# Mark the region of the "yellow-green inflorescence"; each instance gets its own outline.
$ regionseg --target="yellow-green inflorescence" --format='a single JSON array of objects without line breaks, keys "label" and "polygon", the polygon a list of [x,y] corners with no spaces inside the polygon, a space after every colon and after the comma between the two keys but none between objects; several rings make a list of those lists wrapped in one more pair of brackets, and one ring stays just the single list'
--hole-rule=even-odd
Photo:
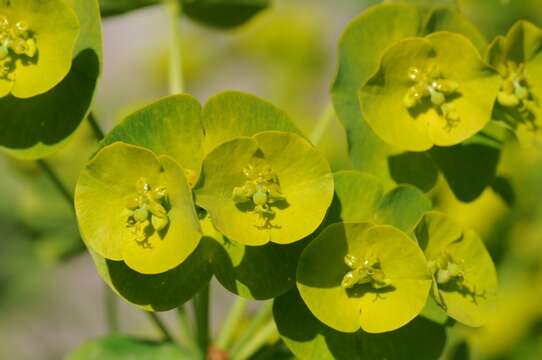
[{"label": "yellow-green inflorescence", "polygon": [[457,291],[466,296],[470,296],[473,302],[477,303],[477,297],[483,297],[485,293],[477,293],[476,286],[468,283],[465,278],[464,265],[464,261],[453,259],[451,255],[447,252],[443,252],[434,260],[429,261],[429,267],[432,274],[433,274],[434,284],[437,288],[436,294],[436,302],[446,310],[446,305],[438,290],[438,288],[444,288],[453,291]]},{"label": "yellow-green inflorescence", "polygon": [[167,205],[167,190],[163,187],[152,187],[145,178],[141,178],[137,181],[136,188],[137,195],[130,198],[126,206],[127,226],[131,231],[133,238],[138,244],[144,248],[150,248],[151,246],[148,240],[149,236],[155,232],[159,232],[165,229],[169,224],[169,220],[168,213],[166,209]]},{"label": "yellow-green inflorescence", "polygon": [[277,176],[271,167],[264,159],[258,158],[254,158],[252,162],[247,166],[243,170],[246,180],[244,184],[233,189],[232,196],[233,201],[238,204],[248,203],[252,203],[254,212],[260,216],[264,221],[262,228],[268,228],[271,226],[270,222],[275,214],[275,210],[272,209],[272,205],[280,201],[286,200],[281,191],[279,181]]},{"label": "yellow-green inflorescence", "polygon": [[22,63],[33,61],[38,56],[38,51],[36,39],[27,22],[21,19],[11,20],[0,13],[0,79],[4,79],[10,81],[15,81],[15,69],[19,61]]},{"label": "yellow-green inflorescence", "polygon": [[381,267],[380,261],[375,257],[367,257],[362,260],[351,254],[347,254],[344,259],[345,264],[352,270],[346,273],[342,280],[341,285],[345,289],[350,289],[357,285],[369,284],[376,290],[392,286],[392,282],[385,274]]},{"label": "yellow-green inflorescence", "polygon": [[498,103],[505,108],[512,108],[517,110],[524,120],[532,120],[537,104],[530,90],[528,81],[524,73],[524,64],[520,63],[520,64],[510,61],[499,68],[499,71],[503,80],[497,99]]},{"label": "yellow-green inflorescence", "polygon": [[421,104],[427,99],[430,101],[431,106],[435,107],[447,122],[447,127],[451,128],[456,125],[460,119],[459,114],[452,104],[449,103],[451,96],[458,94],[458,90],[459,86],[457,82],[444,78],[438,66],[433,64],[422,70],[417,67],[410,67],[408,70],[408,79],[414,83],[407,91],[403,100],[405,107],[410,110]]}]

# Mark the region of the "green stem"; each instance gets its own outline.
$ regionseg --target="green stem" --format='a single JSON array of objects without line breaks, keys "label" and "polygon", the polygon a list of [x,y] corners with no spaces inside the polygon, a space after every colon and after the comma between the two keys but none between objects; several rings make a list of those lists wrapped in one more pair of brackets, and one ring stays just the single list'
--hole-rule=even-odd
[{"label": "green stem", "polygon": [[120,330],[119,323],[117,305],[115,294],[106,286],[104,286],[104,300],[105,312],[108,330],[110,334],[116,333]]},{"label": "green stem", "polygon": [[218,336],[216,343],[217,347],[222,350],[227,350],[230,345],[234,335],[236,329],[239,323],[243,317],[248,303],[247,299],[241,297],[237,297],[230,311]]},{"label": "green stem", "polygon": [[231,359],[234,360],[244,360],[248,359],[253,355],[269,341],[277,332],[275,322],[271,319],[252,336],[250,340],[241,347],[237,352],[232,354]]},{"label": "green stem", "polygon": [[105,135],[96,118],[94,114],[92,112],[88,115],[87,119],[89,124],[90,125],[97,140],[100,141],[105,137]]},{"label": "green stem", "polygon": [[156,327],[162,335],[163,339],[164,340],[168,342],[174,342],[173,338],[171,334],[165,325],[155,312],[145,312],[148,316],[151,321]]},{"label": "green stem", "polygon": [[190,323],[187,312],[184,306],[177,307],[177,313],[181,332],[180,336],[182,344],[186,345],[189,351],[195,354],[201,355],[199,347],[197,342],[192,331]]},{"label": "green stem", "polygon": [[68,203],[73,209],[74,204],[74,200],[71,193],[52,168],[46,160],[41,159],[36,162],[44,172],[55,186],[59,192]]},{"label": "green stem", "polygon": [[196,324],[196,338],[200,349],[205,358],[208,351],[209,339],[209,284],[206,284],[204,288],[194,297],[193,302],[195,312]]},{"label": "green stem", "polygon": [[251,342],[253,337],[262,325],[271,318],[272,314],[272,302],[267,302],[262,306],[244,332],[244,334],[232,347],[230,354],[232,354],[232,358],[236,355],[241,353],[246,345]]},{"label": "green stem", "polygon": [[326,107],[320,118],[317,123],[310,137],[311,142],[316,146],[320,143],[328,128],[335,116],[335,112],[332,102],[326,106]]},{"label": "green stem", "polygon": [[182,33],[181,35],[181,23],[180,25],[182,10],[181,0],[164,0],[169,16],[170,37],[169,52],[170,50],[169,77],[169,90],[170,94],[177,94],[183,92],[182,55],[181,42]]}]

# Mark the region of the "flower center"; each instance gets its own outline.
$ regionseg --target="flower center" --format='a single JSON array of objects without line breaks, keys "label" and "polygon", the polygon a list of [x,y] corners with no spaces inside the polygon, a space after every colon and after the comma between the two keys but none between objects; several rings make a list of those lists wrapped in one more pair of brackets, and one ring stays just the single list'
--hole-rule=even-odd
[{"label": "flower center", "polygon": [[455,126],[459,120],[459,114],[455,108],[450,102],[450,97],[458,93],[458,82],[444,78],[438,66],[433,64],[429,66],[423,71],[416,67],[412,67],[408,69],[408,77],[410,81],[414,83],[407,91],[403,99],[404,106],[410,110],[422,104],[423,100],[429,100],[432,107],[436,108],[438,112],[442,115],[447,122],[447,127],[451,128]]},{"label": "flower center", "polygon": [[356,285],[369,284],[375,289],[381,289],[387,287],[392,286],[392,281],[386,277],[381,267],[380,262],[377,258],[367,257],[365,259],[361,260],[351,254],[347,254],[344,259],[345,264],[352,270],[345,274],[342,280],[341,285],[344,289],[348,289],[352,288]]},{"label": "flower center", "polygon": [[271,206],[280,201],[284,201],[285,199],[281,191],[278,178],[268,163],[264,160],[256,157],[248,166],[243,169],[243,173],[247,179],[243,185],[234,188],[232,194],[232,199],[236,204],[251,203],[254,207],[253,211],[266,221],[263,227],[269,227],[269,221],[274,217],[275,213]]},{"label": "flower center", "polygon": [[167,190],[163,187],[158,187],[152,188],[149,184],[146,179],[142,177],[136,182],[137,195],[129,199],[126,207],[127,221],[127,226],[131,231],[134,240],[140,245],[145,248],[152,248],[148,240],[149,236],[155,232],[159,232],[165,229],[169,223],[169,219],[166,208],[167,202]]},{"label": "flower center", "polygon": [[29,29],[29,25],[24,21],[20,20],[12,24],[6,16],[0,14],[0,79],[11,81],[15,81],[15,69],[17,61],[20,60],[23,64],[33,60],[37,57],[38,50],[35,36],[33,32]]}]

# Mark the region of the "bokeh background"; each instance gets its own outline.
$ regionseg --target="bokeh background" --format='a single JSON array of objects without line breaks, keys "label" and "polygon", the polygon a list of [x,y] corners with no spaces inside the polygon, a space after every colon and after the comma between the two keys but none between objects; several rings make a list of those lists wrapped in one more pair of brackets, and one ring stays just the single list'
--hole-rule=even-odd
[{"label": "bokeh background", "polygon": [[[80,240],[72,211],[36,163],[16,161],[0,154],[0,359],[60,359],[72,349],[87,340],[107,333],[105,301],[114,301],[119,311],[119,325],[124,333],[151,338],[160,337],[143,313],[119,299],[109,296]],[[336,47],[341,33],[349,21],[374,1],[352,0],[275,0],[272,6],[241,27],[226,32],[209,29],[185,19],[182,25],[183,70],[186,90],[203,102],[210,96],[223,90],[234,89],[248,92],[269,100],[288,112],[302,130],[309,135],[329,103],[329,89],[336,71]],[[512,185],[506,202],[490,188],[475,201],[466,205],[457,201],[442,180],[431,194],[436,206],[448,212],[465,226],[474,228],[485,240],[498,267],[500,286],[499,313],[487,326],[476,330],[455,326],[449,336],[450,344],[443,357],[449,359],[542,359],[542,151],[511,146],[505,149],[498,173]],[[105,65],[93,110],[102,126],[108,131],[125,115],[168,92],[168,25],[166,11],[157,5],[105,20],[103,26],[104,31]],[[490,39],[506,30],[516,19],[525,18],[542,26],[542,3],[538,0],[459,0],[461,7]],[[73,190],[79,171],[96,146],[92,132],[84,123],[69,146],[48,160],[69,188]],[[337,119],[333,119],[320,145],[335,169],[351,169],[344,130]],[[212,321],[216,328],[233,298],[216,284],[212,288]],[[175,314],[165,314],[166,321],[175,329]]]}]

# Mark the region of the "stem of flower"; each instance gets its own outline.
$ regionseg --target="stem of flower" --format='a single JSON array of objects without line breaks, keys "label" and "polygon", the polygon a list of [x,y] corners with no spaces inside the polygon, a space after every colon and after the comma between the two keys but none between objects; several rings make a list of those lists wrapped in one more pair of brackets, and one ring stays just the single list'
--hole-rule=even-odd
[{"label": "stem of flower", "polygon": [[101,141],[105,136],[105,135],[98,122],[94,114],[92,112],[88,115],[87,120],[90,125],[97,140],[97,141]]},{"label": "stem of flower", "polygon": [[192,331],[191,326],[186,309],[183,305],[182,305],[177,308],[177,312],[181,334],[180,333],[181,343],[184,344],[188,349],[188,350],[199,357],[201,357],[200,349]]},{"label": "stem of flower", "polygon": [[201,358],[205,359],[208,351],[209,341],[209,294],[210,290],[209,288],[209,284],[206,284],[204,288],[194,297],[193,302],[195,314],[196,322],[196,338],[203,357]]},{"label": "stem of flower", "polygon": [[335,116],[335,111],[332,103],[329,103],[326,107],[320,118],[316,124],[310,137],[310,139],[314,146],[317,146],[321,141],[328,128]]},{"label": "stem of flower", "polygon": [[235,357],[246,351],[244,349],[248,344],[253,342],[253,337],[255,337],[258,331],[264,323],[270,319],[272,315],[272,302],[268,302],[263,305],[259,310],[254,317],[252,321],[244,332],[243,336],[233,345],[230,352],[232,359],[237,358]]},{"label": "stem of flower", "polygon": [[171,334],[165,325],[155,312],[146,312],[146,313],[151,321],[156,327],[162,335],[164,341],[170,342],[174,342],[173,338]]},{"label": "stem of flower", "polygon": [[116,296],[104,283],[104,303],[108,332],[111,334],[117,333],[120,330],[119,323],[117,307]]},{"label": "stem of flower", "polygon": [[72,209],[74,205],[74,201],[73,197],[71,193],[55,172],[46,160],[40,159],[36,162],[42,170],[49,178],[63,197],[69,204]]},{"label": "stem of flower", "polygon": [[276,326],[273,319],[269,319],[268,322],[255,333],[254,334],[249,341],[244,344],[237,352],[232,354],[231,359],[234,360],[244,360],[248,359],[253,355],[264,345],[269,341],[271,337],[275,336],[277,331]]},{"label": "stem of flower", "polygon": [[218,336],[216,343],[217,347],[222,350],[227,350],[231,343],[236,329],[239,323],[243,317],[248,303],[247,299],[241,297],[237,297],[233,305],[230,310],[228,315]]},{"label": "stem of flower", "polygon": [[181,1],[177,0],[164,0],[169,16],[170,39],[169,48],[170,53],[169,74],[169,94],[175,94],[182,93],[183,91],[182,57],[181,38],[182,38],[181,29],[181,22],[182,8]]}]

